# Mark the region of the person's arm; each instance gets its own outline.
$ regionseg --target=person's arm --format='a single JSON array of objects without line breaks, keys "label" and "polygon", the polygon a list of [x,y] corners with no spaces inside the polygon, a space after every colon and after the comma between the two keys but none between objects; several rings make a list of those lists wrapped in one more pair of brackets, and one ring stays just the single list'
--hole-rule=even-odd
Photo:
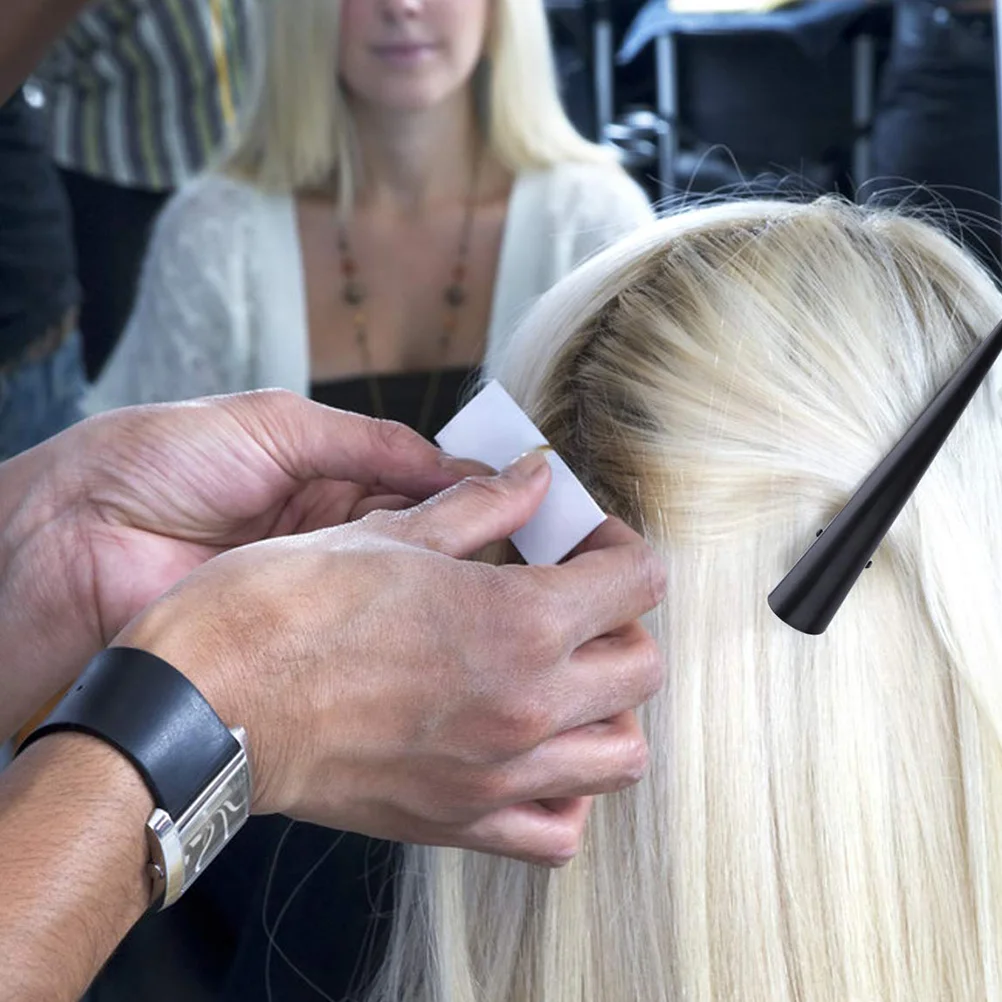
[{"label": "person's arm", "polygon": [[[246,727],[254,779],[254,812],[273,812],[381,838],[464,847],[556,866],[569,860],[579,847],[591,797],[638,781],[647,761],[646,745],[631,711],[660,685],[659,653],[635,620],[663,595],[664,574],[648,547],[622,523],[606,522],[570,561],[559,567],[489,566],[462,559],[524,525],[547,492],[550,472],[538,453],[495,478],[470,480],[414,509],[376,513],[340,528],[247,546],[209,561],[135,619],[115,643],[147,650],[167,660],[196,684],[228,726]],[[125,766],[89,738],[41,737],[0,779],[0,998],[75,1000],[144,906],[142,826],[151,804]]]},{"label": "person's arm", "polygon": [[449,486],[479,466],[454,462],[405,427],[337,412],[286,392],[271,391],[151,408],[128,408],[92,418],[0,466],[0,742],[78,675],[87,661],[141,609],[206,560],[234,546],[259,539],[337,525],[396,495],[414,501]]},{"label": "person's arm", "polygon": [[0,33],[0,103],[4,102],[25,80],[42,57],[47,49],[90,0],[3,0],[2,23],[3,29]]},{"label": "person's arm", "polygon": [[135,769],[111,747],[83,735],[61,735],[38,742],[0,776],[0,984],[0,999],[12,1002],[78,1000],[110,953],[149,906],[150,884],[145,869],[149,857],[143,828],[152,808],[151,797]]},{"label": "person's arm", "polygon": [[245,258],[254,192],[222,177],[208,175],[181,189],[168,203],[156,223],[142,269],[135,304],[120,340],[83,404],[90,414],[126,405],[166,402],[257,388],[252,381],[249,311],[255,300],[254,290],[248,287]]}]

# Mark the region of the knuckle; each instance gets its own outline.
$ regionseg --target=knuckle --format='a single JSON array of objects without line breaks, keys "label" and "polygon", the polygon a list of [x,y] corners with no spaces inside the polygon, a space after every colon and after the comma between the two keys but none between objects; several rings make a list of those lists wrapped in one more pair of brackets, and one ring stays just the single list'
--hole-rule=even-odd
[{"label": "knuckle", "polygon": [[535,667],[548,668],[568,657],[568,635],[566,610],[557,596],[551,589],[536,586],[528,597],[521,614],[521,646]]},{"label": "knuckle", "polygon": [[[360,532],[397,541],[406,541],[408,537],[408,527],[413,518],[412,510],[406,509],[397,511],[393,510],[376,509],[367,514],[353,525],[354,532]],[[339,529],[340,536],[344,537],[344,529]]]},{"label": "knuckle", "polygon": [[268,411],[272,418],[292,412],[299,412],[303,406],[303,398],[291,391],[283,388],[265,388],[228,395],[221,398],[221,402],[239,407],[253,407]]},{"label": "knuckle", "polygon": [[643,695],[645,701],[651,698],[659,692],[665,682],[665,661],[662,651],[651,635],[645,632],[644,638],[640,645],[639,656]]},{"label": "knuckle", "polygon": [[621,788],[632,786],[640,782],[646,774],[649,766],[650,756],[649,748],[645,739],[639,733],[626,741],[622,753],[620,770]]},{"label": "knuckle", "polygon": [[567,655],[564,616],[552,592],[539,584],[531,569],[520,567],[502,568],[503,573],[495,575],[490,585],[491,592],[487,597],[496,622],[499,636],[519,667],[536,671],[563,660]]},{"label": "knuckle", "polygon": [[389,511],[381,509],[376,509],[357,522],[355,527],[364,529],[378,535],[388,535],[394,526],[395,521],[399,520],[399,513]]},{"label": "knuckle", "polygon": [[266,402],[278,409],[301,409],[302,405],[302,398],[297,394],[285,388],[269,388],[260,391],[261,395]]},{"label": "knuckle", "polygon": [[454,824],[465,818],[468,814],[475,813],[476,805],[476,784],[467,777],[453,776],[448,779],[441,779],[437,784],[429,784],[430,794],[416,809],[430,820],[440,824]]},{"label": "knuckle", "polygon": [[415,433],[404,425],[394,421],[383,419],[364,418],[364,426],[374,445],[382,450],[392,453],[405,450],[414,445]]},{"label": "knuckle", "polygon": [[531,610],[536,599],[535,589],[530,576],[524,567],[511,565],[492,569],[493,573],[485,578],[485,586],[489,591],[487,598],[493,613],[502,619],[508,632],[518,631],[524,629],[528,619],[527,610]]},{"label": "knuckle", "polygon": [[664,599],[667,587],[667,571],[663,561],[659,558],[652,548],[646,544],[639,544],[633,547],[634,571],[633,575],[638,582],[642,592],[644,601],[648,608],[652,609]]},{"label": "knuckle", "polygon": [[562,868],[571,862],[578,854],[582,848],[584,829],[584,819],[579,821],[569,822],[561,826],[550,835],[545,845],[541,846],[537,861],[542,865],[555,869]]},{"label": "knuckle", "polygon": [[507,483],[499,478],[477,477],[472,477],[464,480],[453,489],[458,493],[462,495],[468,504],[475,508],[493,510],[504,504],[509,499],[511,492]]},{"label": "knuckle", "polygon": [[526,703],[513,704],[499,714],[496,747],[499,752],[506,757],[517,757],[533,750],[551,736],[552,720],[550,711],[540,703]]},{"label": "knuckle", "polygon": [[255,436],[276,441],[295,434],[297,421],[301,418],[305,404],[304,399],[291,391],[280,388],[264,388],[229,394],[208,399],[201,405],[210,409],[218,408],[233,418],[243,428],[249,428]]},{"label": "knuckle", "polygon": [[510,777],[505,771],[496,769],[480,773],[466,784],[465,801],[468,806],[479,811],[488,812],[511,802],[515,797],[515,785]]},{"label": "knuckle", "polygon": [[454,534],[450,526],[435,518],[422,517],[424,513],[415,512],[412,520],[408,520],[407,524],[413,530],[408,537],[413,541],[419,543],[422,548],[442,552],[447,552],[454,538]]}]

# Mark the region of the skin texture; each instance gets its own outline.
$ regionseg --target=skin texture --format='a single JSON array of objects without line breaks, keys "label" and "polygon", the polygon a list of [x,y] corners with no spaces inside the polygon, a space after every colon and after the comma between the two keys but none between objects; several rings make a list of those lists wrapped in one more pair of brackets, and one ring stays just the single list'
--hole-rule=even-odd
[{"label": "skin texture", "polygon": [[[190,676],[226,722],[247,727],[255,777],[255,811],[275,811],[381,837],[468,847],[556,866],[578,850],[591,797],[638,781],[648,750],[631,711],[661,685],[660,655],[636,620],[663,596],[663,571],[642,539],[610,519],[561,567],[490,566],[462,559],[524,525],[547,492],[549,467],[534,453],[499,475],[459,478],[477,468],[449,460],[406,428],[335,412],[286,393],[268,391],[178,405],[128,409],[90,420],[0,468],[0,682],[8,731],[33,707],[67,684],[87,659],[109,641],[153,651]],[[39,741],[0,776],[0,999],[76,999],[145,907],[148,897],[142,827],[152,802],[129,763],[93,738],[61,735]]]},{"label": "skin texture", "polygon": [[3,31],[0,35],[0,102],[5,101],[20,85],[43,55],[48,46],[84,7],[88,0],[4,0],[3,15]]}]

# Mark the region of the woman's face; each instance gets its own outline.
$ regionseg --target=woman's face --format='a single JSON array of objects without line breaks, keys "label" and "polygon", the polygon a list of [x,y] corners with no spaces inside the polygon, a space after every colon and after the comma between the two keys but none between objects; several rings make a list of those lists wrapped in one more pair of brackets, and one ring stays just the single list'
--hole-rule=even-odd
[{"label": "woman's face", "polygon": [[483,53],[491,0],[341,0],[340,58],[341,80],[350,94],[364,103],[389,110],[417,110],[434,106],[462,89],[468,84]]}]

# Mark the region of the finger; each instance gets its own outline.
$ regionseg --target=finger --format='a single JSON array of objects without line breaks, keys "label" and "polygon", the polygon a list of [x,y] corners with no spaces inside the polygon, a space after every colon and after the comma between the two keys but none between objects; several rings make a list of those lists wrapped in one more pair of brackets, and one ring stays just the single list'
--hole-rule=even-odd
[{"label": "finger", "polygon": [[576,727],[639,707],[655,695],[664,684],[664,655],[647,630],[636,620],[620,628],[597,638],[578,648],[567,662],[564,683],[571,695],[563,701],[564,713],[562,722],[565,727]]},{"label": "finger", "polygon": [[467,557],[489,544],[506,538],[523,526],[531,518],[546,495],[550,482],[550,469],[545,454],[533,452],[522,457],[497,476],[486,478],[470,478],[441,494],[419,505],[395,519],[389,530],[401,540],[455,557]]},{"label": "finger", "polygon": [[549,867],[563,866],[571,860],[580,849],[586,821],[591,807],[591,798],[572,798],[548,803],[530,802],[510,806],[482,818],[465,830],[459,844],[463,847]]},{"label": "finger", "polygon": [[229,408],[256,442],[280,465],[287,475],[299,481],[320,478],[358,483],[370,488],[370,493],[389,493],[424,498],[449,487],[465,477],[493,472],[482,464],[450,457],[412,430],[403,425],[334,409],[284,391],[261,391],[222,398],[223,405]]},{"label": "finger", "polygon": [[665,567],[648,544],[622,523],[609,518],[601,539],[611,544],[582,552],[559,566],[536,566],[520,573],[530,573],[549,608],[552,621],[563,623],[569,650],[596,637],[614,630],[638,618],[658,605],[664,597],[666,585]]},{"label": "finger", "polygon": [[413,499],[398,495],[382,495],[373,497],[365,497],[354,506],[349,516],[349,521],[358,520],[375,511],[400,511],[413,507],[416,503]]},{"label": "finger", "polygon": [[565,559],[569,560],[583,553],[613,547],[645,542],[644,538],[620,519],[613,517],[609,517],[584,539]]},{"label": "finger", "polygon": [[649,759],[648,747],[634,712],[623,712],[611,719],[573,729],[554,737],[511,765],[507,779],[511,792],[508,806],[529,800],[546,801],[614,793],[636,784],[645,774]]}]

